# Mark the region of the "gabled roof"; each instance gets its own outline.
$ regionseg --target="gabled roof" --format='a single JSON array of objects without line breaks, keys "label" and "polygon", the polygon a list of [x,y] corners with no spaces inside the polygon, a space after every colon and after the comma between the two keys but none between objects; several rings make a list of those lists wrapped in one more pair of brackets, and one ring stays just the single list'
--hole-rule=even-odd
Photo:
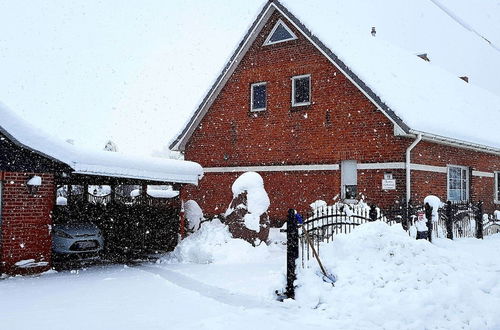
[{"label": "gabled roof", "polygon": [[124,155],[116,152],[87,150],[80,148],[52,137],[39,129],[29,124],[20,118],[0,103],[0,132],[17,145],[35,152],[49,159],[68,165],[77,174],[127,178],[151,181],[175,183],[186,183],[197,184],[203,174],[203,170],[199,164],[188,161],[147,157],[136,157]]},{"label": "gabled roof", "polygon": [[180,134],[170,145],[171,149],[182,150],[193,132],[244,55],[272,13],[277,10],[284,16],[362,91],[393,123],[399,133],[410,136],[422,133],[425,139],[500,154],[500,97],[463,81],[431,62],[426,62],[415,56],[416,52],[399,48],[378,35],[373,38],[370,33],[370,23],[366,24],[366,34],[350,27],[349,21],[353,17],[345,17],[334,8],[331,1],[324,0],[315,2],[291,0],[278,1],[274,0],[266,4],[255,20],[228,63],[188,123]]}]

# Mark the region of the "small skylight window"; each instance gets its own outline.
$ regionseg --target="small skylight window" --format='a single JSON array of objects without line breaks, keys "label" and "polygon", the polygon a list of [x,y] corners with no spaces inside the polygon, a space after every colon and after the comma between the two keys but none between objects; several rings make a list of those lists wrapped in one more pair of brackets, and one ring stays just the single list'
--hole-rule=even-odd
[{"label": "small skylight window", "polygon": [[296,35],[290,30],[282,20],[278,20],[271,32],[264,43],[264,45],[269,45],[288,41],[297,39]]}]

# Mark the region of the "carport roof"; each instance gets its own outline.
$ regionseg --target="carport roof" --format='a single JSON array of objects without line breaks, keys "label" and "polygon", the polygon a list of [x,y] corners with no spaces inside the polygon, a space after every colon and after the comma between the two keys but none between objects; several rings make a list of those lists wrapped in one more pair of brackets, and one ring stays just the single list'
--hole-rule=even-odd
[{"label": "carport roof", "polygon": [[141,157],[126,155],[115,152],[89,150],[72,145],[53,137],[23,120],[5,106],[0,103],[0,131],[14,143],[31,150],[46,157],[69,165],[73,170],[75,174],[103,176],[161,182],[197,184],[203,173],[202,167],[195,162],[151,157]]}]

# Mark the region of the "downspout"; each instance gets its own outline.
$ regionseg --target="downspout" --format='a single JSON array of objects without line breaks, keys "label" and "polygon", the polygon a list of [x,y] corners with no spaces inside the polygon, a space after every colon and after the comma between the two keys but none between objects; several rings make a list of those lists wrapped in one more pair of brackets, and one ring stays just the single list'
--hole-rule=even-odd
[{"label": "downspout", "polygon": [[408,206],[409,201],[411,197],[411,152],[414,147],[422,140],[422,135],[423,134],[419,133],[416,138],[414,142],[407,148],[406,153],[406,161],[405,165],[406,169],[406,205]]}]

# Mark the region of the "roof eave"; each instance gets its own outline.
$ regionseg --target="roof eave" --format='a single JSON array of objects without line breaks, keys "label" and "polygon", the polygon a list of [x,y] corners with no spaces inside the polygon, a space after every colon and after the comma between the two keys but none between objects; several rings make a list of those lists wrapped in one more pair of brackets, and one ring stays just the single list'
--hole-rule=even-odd
[{"label": "roof eave", "polygon": [[212,86],[209,92],[205,97],[187,124],[182,131],[170,145],[169,148],[176,151],[183,151],[187,142],[193,131],[197,122],[212,102],[218,93],[218,89],[226,83],[223,81],[227,74],[233,71],[239,56],[245,52],[245,47],[253,42],[252,36],[254,32],[261,28],[265,18],[270,16],[276,9],[284,16],[314,45],[318,48],[320,52],[332,62],[351,82],[357,86],[360,90],[379,110],[383,112],[394,125],[407,134],[410,132],[410,128],[382,101],[378,95],[374,92],[355,74],[325,45],[315,36],[310,32],[304,24],[290,12],[277,0],[270,0],[265,5],[240,43],[238,47]]},{"label": "roof eave", "polygon": [[8,138],[7,139],[19,147],[28,150],[45,158],[61,166],[61,169],[64,168],[64,170],[72,170],[70,165],[62,161],[42,152],[31,147],[21,142],[17,139],[4,128],[0,125],[0,133],[1,133]]},{"label": "roof eave", "polygon": [[169,148],[175,151],[183,151],[188,140],[197,123],[196,122],[200,115],[204,110],[210,106],[218,92],[218,91],[224,84],[224,78],[233,71],[240,55],[246,52],[245,48],[249,44],[253,34],[259,27],[263,21],[264,18],[269,16],[274,10],[273,1],[268,1],[261,10],[229,60],[226,64],[206,95],[179,135],[170,143]]},{"label": "roof eave", "polygon": [[423,140],[456,147],[466,149],[497,155],[500,155],[500,149],[498,148],[488,146],[461,140],[430,133],[411,129],[410,133],[415,135],[422,134]]}]

